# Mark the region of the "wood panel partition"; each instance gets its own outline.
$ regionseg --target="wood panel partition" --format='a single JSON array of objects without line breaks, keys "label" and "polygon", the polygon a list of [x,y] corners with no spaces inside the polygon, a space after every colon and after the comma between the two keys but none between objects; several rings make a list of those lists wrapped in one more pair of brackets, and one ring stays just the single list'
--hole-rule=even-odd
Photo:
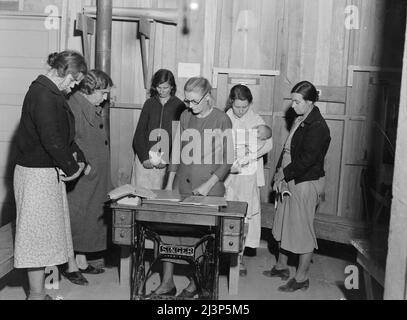
[{"label": "wood panel partition", "polygon": [[[171,69],[177,75],[178,97],[183,98],[182,88],[187,79],[178,76],[178,63],[190,63],[198,65],[201,75],[213,79],[215,70],[275,70],[277,76],[259,75],[258,80],[253,79],[253,75],[218,73],[215,95],[218,97],[218,107],[222,108],[231,85],[237,81],[254,83],[255,108],[274,129],[274,148],[268,157],[266,168],[267,187],[262,189],[262,201],[267,204],[272,199],[270,189],[276,163],[287,134],[284,117],[289,104],[291,88],[300,80],[308,80],[314,83],[321,92],[321,100],[318,104],[331,129],[332,141],[326,163],[327,181],[324,200],[319,210],[325,225],[331,219],[333,227],[341,220],[348,226],[366,219],[366,211],[362,204],[361,173],[367,167],[380,168],[386,143],[377,130],[378,110],[386,109],[380,101],[397,101],[396,88],[400,80],[402,42],[400,36],[405,15],[398,14],[405,4],[405,0],[398,0],[390,3],[383,0],[260,0],[256,1],[238,0],[164,0],[140,0],[136,1],[114,0],[113,7],[132,7],[158,9],[176,9],[178,13],[177,25],[158,22],[154,24],[148,43],[148,67],[149,75],[160,68]],[[112,127],[115,132],[112,137],[112,159],[113,179],[116,185],[129,182],[132,167],[131,142],[141,107],[146,98],[145,80],[143,76],[142,49],[138,40],[139,23],[121,21],[113,21],[112,77],[117,85],[116,106],[112,111]],[[347,25],[351,17],[354,24]]]}]

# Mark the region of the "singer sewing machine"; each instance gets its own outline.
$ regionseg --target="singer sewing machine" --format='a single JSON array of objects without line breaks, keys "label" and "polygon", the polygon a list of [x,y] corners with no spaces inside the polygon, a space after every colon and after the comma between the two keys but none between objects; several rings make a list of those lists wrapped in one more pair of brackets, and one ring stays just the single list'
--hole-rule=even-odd
[{"label": "singer sewing machine", "polygon": [[[229,295],[237,294],[239,275],[239,254],[243,249],[244,224],[247,208],[247,203],[239,202],[228,202],[226,207],[211,207],[187,205],[177,202],[159,202],[152,200],[143,200],[140,205],[121,205],[116,203],[112,203],[113,215],[113,242],[122,247],[121,273],[120,277],[121,285],[126,287],[130,282],[131,300],[143,300],[146,294],[146,285],[152,266],[163,259],[179,259],[187,262],[195,269],[194,277],[198,287],[199,299],[217,300],[219,283],[219,254],[223,253],[231,255],[231,264],[229,274]],[[148,227],[155,223],[177,225],[185,225],[206,227],[210,231],[193,246],[179,246],[162,242],[159,235]],[[154,261],[151,265],[150,270],[146,270],[145,251],[147,239],[154,244]],[[205,251],[197,258],[196,251],[199,245],[204,245]]]}]

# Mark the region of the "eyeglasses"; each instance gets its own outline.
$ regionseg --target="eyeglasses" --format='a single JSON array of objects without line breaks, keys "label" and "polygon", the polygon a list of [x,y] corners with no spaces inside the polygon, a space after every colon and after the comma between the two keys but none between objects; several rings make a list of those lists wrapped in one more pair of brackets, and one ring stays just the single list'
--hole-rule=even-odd
[{"label": "eyeglasses", "polygon": [[207,94],[206,92],[198,102],[194,100],[192,100],[184,99],[184,103],[187,105],[190,105],[192,103],[194,105],[199,105],[202,101],[208,94],[210,92],[207,92]]},{"label": "eyeglasses", "polygon": [[109,94],[112,92],[110,90],[106,89],[96,89],[94,90],[102,94]]}]

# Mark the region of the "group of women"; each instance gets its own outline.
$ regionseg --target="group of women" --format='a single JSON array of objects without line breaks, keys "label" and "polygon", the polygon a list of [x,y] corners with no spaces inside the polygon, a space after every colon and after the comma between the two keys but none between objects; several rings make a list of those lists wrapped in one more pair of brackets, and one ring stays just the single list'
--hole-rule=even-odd
[{"label": "group of women", "polygon": [[[82,56],[70,50],[49,56],[50,71],[32,83],[24,101],[20,124],[17,135],[18,154],[14,177],[14,185],[17,210],[17,224],[15,250],[15,268],[27,268],[30,287],[29,299],[51,299],[45,294],[44,285],[45,267],[67,264],[62,274],[76,284],[87,285],[84,273],[98,274],[105,271],[87,264],[86,253],[105,251],[107,227],[104,218],[104,204],[111,185],[109,167],[109,141],[105,130],[103,102],[107,99],[114,82],[102,71],[88,69]],[[248,203],[247,217],[248,231],[245,241],[245,247],[258,248],[260,244],[261,223],[260,218],[260,187],[265,186],[263,157],[273,149],[271,129],[253,109],[253,97],[248,87],[239,84],[232,88],[226,108],[216,108],[211,85],[207,79],[200,77],[190,78],[184,86],[184,102],[175,96],[177,89],[174,76],[169,70],[161,69],[153,77],[149,98],[144,105],[134,137],[133,147],[136,154],[132,182],[153,189],[177,190],[182,194],[225,197],[231,201],[243,201]],[[280,244],[280,252],[277,264],[264,275],[271,277],[280,277],[288,280],[287,252],[300,254],[300,264],[294,277],[279,289],[289,291],[309,288],[308,271],[313,251],[318,247],[312,223],[324,182],[324,161],[330,142],[329,130],[315,103],[318,99],[318,92],[310,82],[300,82],[292,91],[292,106],[298,116],[286,142],[274,179],[273,189],[279,194],[283,188],[289,190],[291,196],[278,198],[280,203],[274,220],[273,235]],[[150,295],[175,296],[177,292],[173,278],[175,260],[165,260],[161,284]],[[200,237],[201,229],[170,229],[166,226],[162,238],[171,243],[192,244]],[[179,298],[193,298],[199,293],[192,277],[188,286],[179,293]],[[158,140],[168,136],[168,147],[156,150],[157,139],[151,139],[151,134],[158,131]],[[202,139],[183,140],[181,135],[195,131]],[[208,146],[204,138],[209,130],[216,136],[210,141],[221,141]],[[179,161],[172,161],[175,155],[181,155]],[[68,96],[76,85],[78,90]],[[254,132],[255,140],[247,136]]]},{"label": "group of women", "polygon": [[[253,109],[253,97],[249,87],[242,85],[237,85],[232,88],[225,108],[217,108],[212,94],[212,86],[206,78],[198,77],[189,79],[184,88],[185,106],[174,96],[176,87],[174,77],[169,70],[159,70],[153,78],[152,96],[144,105],[134,139],[133,147],[136,155],[133,183],[158,189],[165,188],[169,190],[177,189],[181,194],[191,194],[207,196],[223,196],[230,201],[240,201],[248,203],[246,222],[249,226],[245,239],[245,247],[254,249],[260,247],[261,223],[260,187],[265,186],[263,156],[270,152],[273,148],[271,129]],[[292,91],[292,107],[297,116],[295,123],[291,129],[278,165],[274,179],[273,190],[279,195],[284,190],[290,191],[291,197],[275,197],[279,203],[273,227],[274,238],[280,243],[280,252],[277,265],[263,273],[269,277],[280,277],[286,281],[289,277],[287,250],[300,255],[300,264],[295,276],[278,290],[290,292],[300,289],[307,289],[309,285],[308,272],[312,254],[317,245],[313,222],[314,217],[324,185],[324,161],[330,142],[329,128],[315,104],[318,100],[318,92],[310,82],[305,81],[296,85]],[[159,230],[163,236],[163,241],[181,245],[191,245],[197,242],[204,231],[196,227],[189,230],[177,227],[172,229],[168,225]],[[161,285],[149,295],[174,296],[177,292],[173,278],[174,270],[174,261],[166,260],[163,265],[163,272]],[[171,146],[163,157],[167,160],[154,164],[149,153],[161,151],[153,150],[155,139],[149,138],[156,129],[166,131],[170,137]],[[223,144],[220,148],[213,143],[209,149],[205,148],[205,135],[206,131],[217,132]],[[178,294],[179,298],[194,298],[198,293],[196,284],[191,276],[189,285]],[[194,131],[202,139],[180,139],[183,133]],[[171,136],[171,124],[178,121],[178,129],[175,137]],[[180,162],[168,161],[174,155],[181,155]],[[242,262],[241,275],[247,272]],[[250,132],[255,132],[254,139],[250,139]],[[228,139],[227,131],[231,132],[232,139]],[[183,159],[182,155],[188,155],[187,159]],[[222,161],[205,161],[217,159]]]},{"label": "group of women", "polygon": [[98,274],[104,271],[88,264],[86,254],[107,250],[107,230],[103,215],[107,194],[111,187],[109,171],[109,144],[104,126],[104,115],[101,105],[107,98],[113,83],[106,73],[96,70],[89,70],[82,55],[72,51],[65,51],[60,53],[51,54],[48,58],[49,71],[44,75],[40,75],[31,85],[24,100],[20,123],[16,136],[17,155],[14,176],[14,189],[17,213],[15,244],[15,267],[27,269],[30,291],[27,299],[32,300],[52,299],[45,292],[45,267],[60,266],[64,276],[74,283],[80,285],[87,285],[88,281],[82,274]]}]

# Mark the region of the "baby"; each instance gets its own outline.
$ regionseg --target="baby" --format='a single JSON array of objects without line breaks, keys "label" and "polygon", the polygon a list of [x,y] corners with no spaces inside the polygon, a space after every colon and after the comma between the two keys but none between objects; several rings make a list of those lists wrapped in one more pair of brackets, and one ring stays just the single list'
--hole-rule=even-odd
[{"label": "baby", "polygon": [[241,173],[243,167],[245,167],[255,160],[257,160],[257,155],[259,150],[262,149],[268,139],[272,138],[272,131],[270,127],[266,125],[259,125],[252,128],[256,134],[257,140],[253,144],[253,138],[249,137],[254,133],[250,130],[246,130],[245,134],[244,139],[241,143],[238,141],[235,142],[236,154],[236,159],[231,169],[231,173]]}]

